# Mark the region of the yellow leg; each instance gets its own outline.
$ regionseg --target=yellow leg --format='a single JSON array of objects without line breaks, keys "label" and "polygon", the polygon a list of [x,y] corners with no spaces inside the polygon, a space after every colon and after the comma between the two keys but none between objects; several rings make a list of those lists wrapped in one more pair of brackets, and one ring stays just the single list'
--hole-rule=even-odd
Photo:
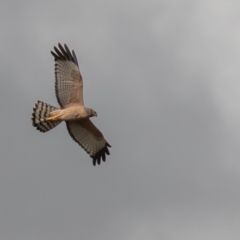
[{"label": "yellow leg", "polygon": [[49,117],[44,120],[48,121],[59,121],[60,119],[60,114],[56,115]]}]

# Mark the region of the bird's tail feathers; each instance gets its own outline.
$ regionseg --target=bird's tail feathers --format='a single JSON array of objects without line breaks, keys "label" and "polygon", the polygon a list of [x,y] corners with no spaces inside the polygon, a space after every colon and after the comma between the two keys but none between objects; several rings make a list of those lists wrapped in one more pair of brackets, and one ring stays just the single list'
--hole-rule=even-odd
[{"label": "bird's tail feathers", "polygon": [[46,132],[57,126],[57,125],[61,123],[61,121],[46,121],[46,118],[49,117],[50,113],[53,111],[59,109],[46,103],[39,101],[38,100],[33,109],[32,118],[32,122],[33,126],[37,128],[38,130],[42,132]]}]

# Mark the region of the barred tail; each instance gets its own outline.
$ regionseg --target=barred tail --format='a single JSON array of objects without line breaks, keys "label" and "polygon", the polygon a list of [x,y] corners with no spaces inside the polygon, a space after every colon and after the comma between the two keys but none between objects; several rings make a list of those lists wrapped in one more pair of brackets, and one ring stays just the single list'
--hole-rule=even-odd
[{"label": "barred tail", "polygon": [[61,123],[61,121],[46,121],[45,119],[49,116],[51,112],[58,109],[58,108],[52,106],[43,102],[39,101],[38,100],[33,109],[32,118],[32,122],[33,126],[37,128],[38,130],[42,132],[46,132],[57,126],[57,125]]}]

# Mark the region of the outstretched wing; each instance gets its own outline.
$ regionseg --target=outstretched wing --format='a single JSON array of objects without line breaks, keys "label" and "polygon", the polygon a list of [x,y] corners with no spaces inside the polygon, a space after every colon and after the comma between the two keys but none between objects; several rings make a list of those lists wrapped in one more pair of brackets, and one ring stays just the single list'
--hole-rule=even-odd
[{"label": "outstretched wing", "polygon": [[111,147],[102,134],[93,123],[88,119],[84,119],[86,120],[76,121],[68,121],[66,122],[69,133],[73,139],[74,140],[92,157],[94,166],[95,166],[97,162],[99,164],[106,159],[106,154],[110,156],[110,153],[108,147]]},{"label": "outstretched wing", "polygon": [[83,98],[83,83],[82,79],[78,65],[77,59],[73,50],[71,54],[69,49],[65,43],[63,48],[60,42],[58,45],[59,49],[54,46],[55,52],[51,52],[55,59],[55,91],[56,95],[59,105],[63,108],[67,106],[67,105],[76,104],[84,105]]}]

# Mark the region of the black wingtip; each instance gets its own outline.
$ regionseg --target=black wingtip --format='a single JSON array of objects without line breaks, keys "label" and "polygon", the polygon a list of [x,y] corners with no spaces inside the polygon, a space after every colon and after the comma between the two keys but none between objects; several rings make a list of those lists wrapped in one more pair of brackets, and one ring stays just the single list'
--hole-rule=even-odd
[{"label": "black wingtip", "polygon": [[92,157],[93,161],[93,165],[96,166],[96,164],[100,165],[102,160],[104,163],[106,160],[106,155],[110,155],[110,153],[108,147],[111,147],[109,143],[108,145],[107,141],[106,144],[104,148],[103,148],[99,151],[93,156]]},{"label": "black wingtip", "polygon": [[59,43],[58,42],[58,47],[54,46],[54,52],[52,51],[51,50],[51,54],[54,56],[55,60],[67,61],[71,61],[74,62],[78,67],[78,63],[77,58],[73,50],[72,53],[70,51],[67,45],[65,43],[63,46]]}]

